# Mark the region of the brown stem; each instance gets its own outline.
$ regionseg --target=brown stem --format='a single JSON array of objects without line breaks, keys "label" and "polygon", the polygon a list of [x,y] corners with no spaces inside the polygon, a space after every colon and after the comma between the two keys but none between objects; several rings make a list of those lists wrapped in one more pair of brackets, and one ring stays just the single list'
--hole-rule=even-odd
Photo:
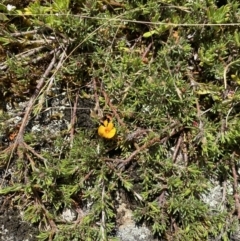
[{"label": "brown stem", "polygon": [[124,127],[125,125],[124,123],[118,114],[115,107],[113,106],[107,94],[103,88],[102,86],[101,91],[105,99],[106,103],[110,108],[112,111],[118,122],[119,123]]},{"label": "brown stem", "polygon": [[143,61],[144,60],[148,54],[153,44],[153,42],[151,42],[148,46],[144,52],[142,56]]},{"label": "brown stem", "polygon": [[136,155],[145,149],[149,147],[154,145],[155,143],[159,143],[163,141],[158,137],[156,137],[152,139],[148,142],[147,142],[141,146],[136,150],[133,152],[132,153],[129,157],[124,160],[123,159],[123,164],[125,164],[125,165],[131,161]]},{"label": "brown stem", "polygon": [[163,130],[163,132],[165,135],[164,137],[159,136],[155,137],[141,146],[136,150],[133,152],[132,153],[129,157],[124,160],[123,160],[121,164],[124,165],[128,164],[134,157],[142,151],[146,149],[151,146],[152,146],[157,143],[164,143],[169,140],[170,136],[171,137],[180,131],[183,130],[184,127],[181,127],[180,130],[172,130],[170,134],[166,136],[166,134],[167,129],[173,128],[176,127],[177,123],[175,122]]},{"label": "brown stem", "polygon": [[103,116],[100,106],[99,102],[99,98],[97,88],[96,78],[93,78],[92,82],[93,81],[94,96],[95,100],[95,106],[94,111],[97,112],[98,117],[100,118],[104,117]]},{"label": "brown stem", "polygon": [[44,158],[35,151],[32,147],[28,145],[24,142],[23,144],[25,148],[38,158],[44,162],[48,161],[47,160],[47,159]]},{"label": "brown stem", "polygon": [[70,141],[71,145],[72,145],[74,137],[74,132],[75,128],[74,128],[76,120],[76,115],[78,102],[79,94],[79,89],[76,94],[76,96],[73,109],[71,120],[71,124],[70,137]]},{"label": "brown stem", "polygon": [[177,145],[175,147],[172,159],[173,159],[173,162],[175,162],[177,155],[179,151],[179,149],[183,139],[181,135],[180,135],[178,139]]},{"label": "brown stem", "polygon": [[37,97],[43,85],[45,80],[50,73],[50,72],[53,68],[57,58],[60,52],[60,50],[58,50],[54,56],[46,71],[45,72],[38,82],[38,85],[37,85],[34,93],[30,99],[26,108],[25,114],[23,118],[21,126],[20,126],[18,134],[14,143],[14,149],[21,143],[23,143],[23,136],[25,129],[25,127],[28,121],[32,108]]},{"label": "brown stem", "polygon": [[187,147],[185,141],[183,143],[182,153],[183,151],[183,159],[186,167],[188,164],[188,152]]},{"label": "brown stem", "polygon": [[[34,55],[39,52],[45,48],[46,48],[46,46],[43,46],[39,47],[32,49],[28,51],[26,51],[22,53],[16,55],[13,57],[17,60],[22,61],[24,58],[29,57],[33,55]],[[8,65],[6,60],[5,62],[1,63],[0,66],[0,70],[4,70],[8,68]],[[28,64],[30,63],[28,62],[27,62]]]}]

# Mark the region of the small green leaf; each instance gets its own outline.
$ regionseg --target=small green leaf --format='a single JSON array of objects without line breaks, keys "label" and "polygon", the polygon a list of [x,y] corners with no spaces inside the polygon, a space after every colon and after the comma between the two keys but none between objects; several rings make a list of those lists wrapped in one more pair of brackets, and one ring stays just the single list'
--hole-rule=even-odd
[{"label": "small green leaf", "polygon": [[152,30],[152,31],[147,32],[143,34],[144,39],[145,38],[148,38],[157,33],[157,31],[156,30]]},{"label": "small green leaf", "polygon": [[240,78],[236,75],[232,74],[231,77],[239,86],[240,84]]},{"label": "small green leaf", "polygon": [[0,11],[5,12],[7,12],[7,9],[5,5],[1,4],[0,5]]},{"label": "small green leaf", "polygon": [[8,21],[9,20],[6,16],[5,14],[1,13],[0,14],[0,21]]}]

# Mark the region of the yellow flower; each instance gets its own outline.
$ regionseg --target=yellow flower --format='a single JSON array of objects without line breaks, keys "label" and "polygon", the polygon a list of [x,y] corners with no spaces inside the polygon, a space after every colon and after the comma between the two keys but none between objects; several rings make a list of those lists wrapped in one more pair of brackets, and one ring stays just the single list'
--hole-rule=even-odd
[{"label": "yellow flower", "polygon": [[113,124],[111,120],[109,123],[106,119],[103,123],[103,125],[102,125],[98,128],[98,132],[99,136],[109,139],[113,138],[114,137],[116,133],[116,129]]}]

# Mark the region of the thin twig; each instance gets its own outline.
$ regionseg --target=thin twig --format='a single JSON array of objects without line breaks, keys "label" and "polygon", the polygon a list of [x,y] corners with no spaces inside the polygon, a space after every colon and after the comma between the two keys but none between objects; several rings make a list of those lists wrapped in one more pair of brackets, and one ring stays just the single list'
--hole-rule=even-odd
[{"label": "thin twig", "polygon": [[43,59],[47,56],[54,54],[56,51],[57,50],[51,50],[53,51],[47,52],[28,61],[23,62],[22,65],[27,65],[31,63],[35,64],[39,61]]},{"label": "thin twig", "polygon": [[18,41],[20,44],[24,44],[25,46],[28,45],[35,45],[50,44],[57,40],[53,39],[40,39],[38,40],[26,40],[28,41],[24,40]]},{"label": "thin twig", "polygon": [[24,142],[23,144],[26,149],[28,150],[34,155],[45,163],[45,162],[48,160],[44,158],[40,155],[31,147]]},{"label": "thin twig", "polygon": [[153,44],[153,42],[151,42],[147,47],[143,54],[142,55],[142,61],[144,62],[145,61],[148,54]]},{"label": "thin twig", "polygon": [[[104,205],[102,205],[101,218],[101,228],[100,226],[101,234],[101,240],[103,241],[107,241],[106,234],[106,215]],[[105,201],[105,183],[103,178],[102,185],[102,197],[101,199],[103,200],[101,200],[103,204]]]},{"label": "thin twig", "polygon": [[50,30],[53,31],[48,27],[41,27],[35,30],[26,31],[22,32],[10,33],[9,35],[12,37],[18,37],[23,36],[36,34],[43,33],[45,29],[46,30]]},{"label": "thin twig", "polygon": [[71,148],[73,144],[74,134],[75,127],[76,117],[78,102],[79,94],[79,90],[78,88],[76,95],[75,101],[74,103],[73,110],[71,118],[71,123],[70,138],[70,142]]},{"label": "thin twig", "polygon": [[226,118],[225,124],[225,128],[227,128],[228,124],[228,118],[230,114],[234,107],[231,107],[228,111]]},{"label": "thin twig", "polygon": [[52,229],[52,233],[53,231],[52,235],[54,235],[57,231],[57,229],[58,231],[57,226],[49,214],[49,212],[46,208],[42,202],[41,198],[40,197],[35,189],[36,188],[32,188],[32,190],[35,196],[35,199],[38,204],[38,206],[39,204],[44,212],[45,216],[49,223]]},{"label": "thin twig", "polygon": [[[39,93],[39,99],[38,104],[37,104],[39,108],[38,107],[38,111],[39,113],[41,109],[42,110],[43,103],[45,102],[45,96],[49,93],[50,89],[52,86],[54,82],[55,79],[52,75],[47,82],[44,87],[42,87]],[[66,55],[66,48],[68,47],[65,47],[64,50],[60,56],[60,59],[57,65],[56,70],[59,70],[61,67],[63,62]],[[36,112],[35,114],[37,114]]]},{"label": "thin twig", "polygon": [[[160,137],[156,137],[152,139],[148,142],[147,142],[141,146],[133,152],[132,153],[129,157],[122,161],[124,162],[121,162],[125,165],[131,161],[137,154],[149,147],[152,146],[157,143],[163,142],[163,138],[162,140]],[[165,141],[165,138],[164,139]]]},{"label": "thin twig", "polygon": [[134,141],[142,137],[148,133],[148,132],[152,132],[152,130],[150,129],[145,129],[137,128],[136,130],[132,132],[127,134],[126,141]]},{"label": "thin twig", "polygon": [[179,151],[179,149],[183,139],[181,135],[180,135],[178,139],[177,143],[174,149],[174,152],[172,158],[173,162],[175,162],[177,155]]},{"label": "thin twig", "polygon": [[[33,50],[22,53],[15,56],[14,57],[14,61],[17,60],[22,60],[35,54],[40,52],[42,50],[46,48],[46,46],[41,46],[41,47],[33,49]],[[44,54],[35,58],[30,59],[29,61],[21,62],[21,64],[22,66],[27,65],[30,63],[35,63],[42,59],[46,57],[46,55],[50,55],[54,53],[55,51],[56,50],[52,50],[51,52],[44,53]],[[8,68],[8,64],[7,61],[6,61],[1,64],[0,65],[0,70],[6,70]],[[13,59],[12,57],[11,59]]]},{"label": "thin twig", "polygon": [[38,85],[37,85],[34,93],[30,99],[26,108],[26,111],[24,116],[17,136],[15,142],[16,143],[15,146],[21,142],[23,142],[23,135],[25,128],[26,125],[28,121],[30,114],[31,111],[35,101],[47,77],[50,73],[53,68],[57,58],[60,52],[60,50],[58,50],[52,59],[52,60],[45,72],[38,82]]},{"label": "thin twig", "polygon": [[103,116],[103,114],[100,107],[99,101],[99,97],[97,91],[98,93],[97,88],[96,78],[94,78],[92,79],[94,92],[95,104],[94,110],[97,114],[99,118],[102,118]]},{"label": "thin twig", "polygon": [[188,164],[188,152],[187,148],[186,143],[187,142],[183,141],[182,154],[183,152],[183,158],[185,166],[189,165]]},{"label": "thin twig", "polygon": [[240,59],[239,59],[237,60],[236,60],[228,64],[224,69],[224,88],[227,89],[227,79],[226,75],[228,70],[231,65],[232,67],[232,65],[237,63],[240,62]]},{"label": "thin twig", "polygon": [[[160,136],[155,137],[141,146],[136,150],[132,152],[132,153],[129,157],[124,160],[122,160],[121,166],[124,165],[124,166],[128,164],[132,159],[142,151],[146,149],[151,146],[152,146],[157,143],[164,143],[169,140],[169,138],[176,134],[178,132],[182,130],[183,130],[184,127],[180,127],[180,129],[176,131],[177,130],[172,130],[172,132],[167,136],[162,137]],[[173,123],[173,124],[168,127],[167,127],[168,129],[176,127],[177,123]],[[166,129],[166,127],[163,132],[164,134],[166,130]]]},{"label": "thin twig", "polygon": [[[40,47],[39,47],[26,51],[14,56],[14,60],[21,60],[28,57],[33,55],[37,53],[46,48],[46,46],[42,46]],[[0,70],[4,70],[8,68],[8,65],[6,60],[5,62],[1,63],[0,66]],[[29,62],[26,63],[29,64]],[[22,64],[24,64],[23,62]]]},{"label": "thin twig", "polygon": [[[29,154],[27,153],[25,153],[25,154],[27,158],[30,162],[31,167],[34,172],[36,169],[35,164],[33,160]],[[29,180],[30,179],[26,176],[28,175],[25,175],[25,182],[26,184]]]},{"label": "thin twig", "polygon": [[107,94],[103,88],[101,88],[102,93],[104,96],[105,100],[107,104],[110,108],[117,120],[119,124],[121,124],[124,128],[125,124],[124,123],[118,114],[115,107],[113,106]]}]

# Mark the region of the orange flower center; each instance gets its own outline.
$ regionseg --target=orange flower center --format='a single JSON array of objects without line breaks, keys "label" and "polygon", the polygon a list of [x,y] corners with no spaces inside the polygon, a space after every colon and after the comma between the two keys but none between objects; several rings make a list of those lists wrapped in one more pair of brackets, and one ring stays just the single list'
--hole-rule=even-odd
[{"label": "orange flower center", "polygon": [[112,129],[113,128],[106,127],[105,130],[106,133],[110,132]]}]

